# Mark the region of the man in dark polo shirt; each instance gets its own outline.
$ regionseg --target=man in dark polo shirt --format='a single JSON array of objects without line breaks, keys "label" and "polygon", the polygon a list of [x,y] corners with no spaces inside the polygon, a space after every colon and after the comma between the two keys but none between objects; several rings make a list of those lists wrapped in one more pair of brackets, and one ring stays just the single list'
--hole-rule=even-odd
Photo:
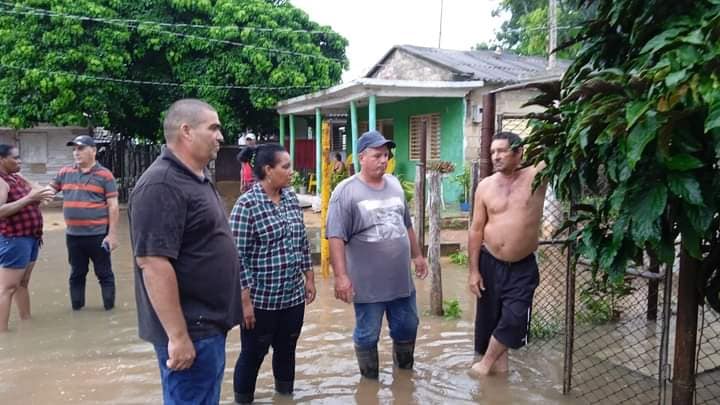
[{"label": "man in dark polo shirt", "polygon": [[164,135],[168,146],[140,178],[130,197],[129,211],[131,236],[135,259],[135,285],[140,337],[154,345],[159,365],[165,404],[218,404],[225,361],[225,340],[227,331],[235,325],[241,316],[239,304],[239,260],[222,201],[206,170],[207,163],[216,158],[222,138],[217,111],[205,102],[193,99],[182,99],[170,106],[164,121]]},{"label": "man in dark polo shirt", "polygon": [[74,165],[62,167],[50,185],[57,191],[63,191],[63,211],[66,224],[66,241],[70,266],[69,288],[72,310],[78,310],[84,307],[86,279],[89,268],[89,261],[92,260],[94,272],[99,281],[104,308],[109,311],[115,305],[115,282],[111,264],[110,252],[118,246],[116,231],[119,215],[117,187],[112,173],[96,161],[96,146],[93,137],[83,135],[75,138],[66,144],[73,148]]}]

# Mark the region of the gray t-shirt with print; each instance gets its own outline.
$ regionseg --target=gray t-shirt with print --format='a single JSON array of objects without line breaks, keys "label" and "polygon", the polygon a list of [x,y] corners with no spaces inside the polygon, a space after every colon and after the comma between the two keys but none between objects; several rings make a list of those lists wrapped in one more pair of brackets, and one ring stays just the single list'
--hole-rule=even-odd
[{"label": "gray t-shirt with print", "polygon": [[410,270],[410,246],[407,229],[412,226],[411,220],[401,184],[394,176],[386,174],[384,178],[384,187],[378,190],[371,188],[356,175],[342,181],[332,193],[327,220],[326,238],[339,238],[345,241],[346,266],[355,291],[354,303],[383,302],[410,296],[415,290]]}]

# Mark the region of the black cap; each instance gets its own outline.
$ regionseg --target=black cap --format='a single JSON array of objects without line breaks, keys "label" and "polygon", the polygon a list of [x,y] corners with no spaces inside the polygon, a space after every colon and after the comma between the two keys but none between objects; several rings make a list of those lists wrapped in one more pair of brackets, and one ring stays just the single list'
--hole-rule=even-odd
[{"label": "black cap", "polygon": [[94,140],[92,137],[85,135],[80,135],[75,138],[71,141],[66,144],[68,146],[90,146],[95,147],[96,145]]},{"label": "black cap", "polygon": [[396,144],[392,141],[388,140],[378,131],[373,130],[364,133],[357,141],[357,148],[358,154],[363,152],[368,147],[372,148],[376,148],[387,145],[391,149],[396,147]]}]

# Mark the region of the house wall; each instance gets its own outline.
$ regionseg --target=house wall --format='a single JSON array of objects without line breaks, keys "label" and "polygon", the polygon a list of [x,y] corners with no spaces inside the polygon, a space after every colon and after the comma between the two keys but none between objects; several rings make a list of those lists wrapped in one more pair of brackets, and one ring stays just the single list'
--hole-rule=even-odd
[{"label": "house wall", "polygon": [[[434,113],[440,113],[441,117],[440,132],[440,149],[441,159],[453,162],[456,167],[456,172],[460,172],[463,168],[464,157],[463,150],[464,100],[460,98],[415,98],[392,103],[377,105],[377,119],[393,119],[394,141],[397,146],[395,150],[396,166],[396,174],[407,180],[414,181],[417,160],[409,161],[409,124],[411,116]],[[449,180],[453,175],[449,175],[443,182],[444,197],[446,202],[457,202],[461,193],[461,188]],[[358,113],[358,121],[367,120],[368,114],[367,109],[361,109]]]},{"label": "house wall", "polygon": [[17,145],[22,161],[21,173],[30,180],[44,185],[52,180],[63,165],[73,164],[72,149],[65,145],[68,141],[79,135],[86,135],[89,129],[81,127],[58,127],[41,125],[30,129],[12,130],[4,129],[0,131],[0,142]]},{"label": "house wall", "polygon": [[[498,85],[490,85],[470,92],[466,99],[466,112],[464,130],[466,139],[465,152],[466,160],[474,160],[478,159],[480,155],[481,127],[481,122],[473,122],[473,110],[478,106],[482,106],[482,99],[483,95],[498,88]],[[528,89],[519,90],[496,93],[496,114],[526,114],[532,112],[541,112],[544,110],[538,106],[524,107],[521,106],[532,98],[539,94],[539,91]]]},{"label": "house wall", "polygon": [[382,67],[370,77],[381,79],[409,80],[438,81],[446,81],[453,80],[453,74],[447,70],[431,63],[418,58],[401,50],[395,50],[387,59]]}]

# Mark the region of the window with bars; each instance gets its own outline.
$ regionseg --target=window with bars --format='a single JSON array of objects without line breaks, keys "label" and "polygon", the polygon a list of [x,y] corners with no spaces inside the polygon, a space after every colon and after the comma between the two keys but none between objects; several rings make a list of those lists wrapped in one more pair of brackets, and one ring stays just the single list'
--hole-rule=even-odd
[{"label": "window with bars", "polygon": [[421,154],[421,136],[425,135],[427,148],[427,159],[440,159],[440,113],[431,113],[433,114],[419,115],[410,117],[409,142],[410,160],[420,160]]}]

